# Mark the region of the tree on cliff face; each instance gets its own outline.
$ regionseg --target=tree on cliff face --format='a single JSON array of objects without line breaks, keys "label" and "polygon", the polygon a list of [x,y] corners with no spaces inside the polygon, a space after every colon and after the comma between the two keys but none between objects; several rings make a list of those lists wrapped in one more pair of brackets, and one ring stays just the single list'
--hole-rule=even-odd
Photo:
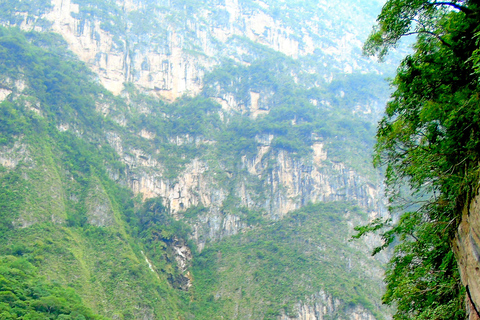
[{"label": "tree on cliff face", "polygon": [[[454,255],[451,248],[451,242],[461,217],[461,210],[477,189],[480,167],[480,106],[479,83],[480,57],[480,1],[390,0],[385,4],[372,33],[364,46],[364,52],[381,58],[405,35],[417,35],[413,53],[405,58],[399,67],[393,83],[395,90],[378,127],[375,160],[375,165],[386,165],[386,184],[392,212],[400,208],[404,212],[396,223],[376,221],[366,227],[358,227],[359,236],[368,231],[381,229],[385,244],[375,252],[395,242],[395,252],[388,265],[385,280],[388,286],[383,302],[397,305],[396,319],[465,319],[464,304],[465,291],[461,284]],[[401,185],[408,185],[421,201],[416,203],[416,209],[410,211],[404,204]]]}]

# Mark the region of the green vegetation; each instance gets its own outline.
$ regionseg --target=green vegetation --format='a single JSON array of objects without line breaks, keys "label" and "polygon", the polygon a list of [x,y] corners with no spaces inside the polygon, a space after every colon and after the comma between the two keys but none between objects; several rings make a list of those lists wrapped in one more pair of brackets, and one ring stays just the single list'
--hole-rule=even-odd
[{"label": "green vegetation", "polygon": [[[0,151],[7,160],[0,168],[0,252],[0,286],[4,277],[9,287],[0,305],[0,316],[19,317],[36,312],[57,319],[100,319],[104,317],[119,319],[207,319],[232,318],[237,304],[242,317],[273,319],[282,314],[295,315],[295,304],[323,291],[341,302],[333,317],[343,317],[359,305],[380,318],[384,312],[375,305],[382,285],[364,274],[380,267],[347,242],[352,222],[366,215],[351,203],[311,204],[279,221],[271,221],[266,209],[273,196],[266,188],[278,154],[288,154],[296,164],[308,166],[312,160],[312,144],[323,142],[331,160],[341,162],[365,175],[373,174],[371,168],[365,167],[373,144],[373,130],[368,116],[351,114],[357,106],[383,94],[379,76],[373,74],[336,76],[330,84],[314,72],[299,70],[318,64],[318,55],[295,60],[241,37],[230,39],[248,49],[243,59],[251,65],[227,61],[206,75],[204,91],[197,97],[183,97],[171,104],[144,94],[127,83],[124,97],[115,97],[100,86],[94,75],[66,49],[66,43],[57,35],[0,28],[0,84],[11,92],[0,104]],[[152,19],[157,14],[182,26],[175,31],[184,33],[185,53],[197,55],[196,35],[186,26],[205,5],[197,1],[173,1],[174,12],[149,0],[139,11],[122,10],[115,1],[75,0],[80,6],[78,32],[83,32],[86,23],[99,20],[101,28],[113,34],[116,45],[133,52],[145,44],[154,44],[160,52],[168,53],[170,32]],[[205,164],[205,184],[215,184],[222,200],[218,215],[239,217],[245,232],[216,243],[207,238],[203,252],[198,252],[190,239],[195,231],[203,241],[215,223],[210,208],[199,205],[178,213],[178,221],[170,215],[168,206],[157,197],[143,202],[127,188],[149,174],[171,188],[185,168],[196,159]],[[187,243],[195,254],[190,269],[194,285],[187,292],[185,283],[190,280],[177,264],[174,245]],[[230,93],[243,111],[253,103],[251,92],[259,94],[258,106],[263,115],[226,111],[212,99]],[[266,142],[270,148],[261,160],[266,174],[250,174],[243,161],[253,159]],[[41,14],[42,2],[13,1],[8,4],[10,14],[26,2],[29,15]],[[246,206],[238,194],[239,183],[244,183],[253,205]],[[213,13],[219,23],[227,23],[229,18],[225,11],[219,10]],[[247,1],[252,9],[264,10],[253,1]],[[374,93],[359,90],[366,82]],[[34,278],[42,294],[35,294]],[[323,173],[333,170],[327,161]]]},{"label": "green vegetation", "polygon": [[[397,305],[396,319],[465,319],[464,300],[465,290],[461,284],[451,243],[461,218],[461,212],[476,193],[479,179],[479,153],[480,139],[479,132],[478,76],[475,63],[478,49],[478,16],[480,8],[475,1],[434,2],[425,0],[405,1],[387,1],[379,19],[379,23],[365,45],[365,52],[383,57],[405,34],[418,34],[414,53],[404,59],[393,82],[396,89],[378,128],[375,160],[377,165],[386,164],[386,180],[393,213],[404,210],[397,223],[376,221],[368,227],[357,228],[362,233],[387,227],[382,233],[386,245],[396,244],[394,255],[389,263],[386,277],[387,289],[383,302]],[[405,184],[422,200],[418,209],[413,211],[407,206],[401,206]]]},{"label": "green vegetation", "polygon": [[[51,1],[47,0],[30,0],[26,1],[18,0],[12,0],[7,2],[2,3],[2,9],[0,12],[0,20],[7,25],[19,25],[24,21],[28,21],[28,23],[36,25],[42,27],[47,27],[51,24],[42,18],[38,19],[52,7]],[[27,13],[27,15],[22,14],[18,14],[19,12],[23,13]]]},{"label": "green vegetation", "polygon": [[[83,304],[81,298],[70,288],[65,288],[56,283],[48,281],[38,275],[36,268],[27,260],[21,257],[9,256],[2,255],[0,258],[0,317],[5,320],[16,319],[39,319],[86,320],[105,319],[95,314]],[[22,248],[17,247],[12,252],[20,256],[24,253]]]},{"label": "green vegetation", "polygon": [[[243,66],[228,60],[206,76],[204,94],[210,96],[232,95],[239,106],[248,106],[252,105],[251,92],[259,94],[258,108],[267,113],[254,119],[234,115],[228,127],[221,131],[222,136],[218,139],[220,148],[239,150],[248,155],[256,151],[258,144],[255,140],[256,135],[269,134],[274,136],[272,147],[274,151],[285,150],[299,158],[305,157],[311,153],[311,146],[317,139],[324,142],[331,160],[345,163],[362,173],[371,172],[369,162],[370,154],[374,142],[372,138],[374,130],[370,120],[358,115],[352,115],[352,109],[365,103],[385,89],[380,83],[377,75],[345,76],[323,86],[311,88],[306,84],[296,84],[293,75],[301,70],[299,62],[272,50],[260,46],[265,58],[256,60],[249,66]],[[370,82],[371,93],[357,89]],[[328,103],[331,107],[325,106],[319,107],[318,103]],[[341,98],[338,93],[343,90],[346,94]],[[217,87],[223,88],[219,93]]]},{"label": "green vegetation", "polygon": [[352,246],[347,240],[353,230],[349,229],[345,215],[349,214],[360,214],[360,209],[348,203],[335,202],[327,204],[311,204],[290,214],[282,220],[273,223],[264,221],[251,231],[225,239],[208,247],[194,258],[193,275],[197,282],[193,292],[192,311],[202,319],[218,319],[227,317],[236,312],[239,318],[275,319],[282,314],[296,315],[295,304],[323,290],[342,302],[331,318],[344,318],[348,309],[360,304],[374,314],[378,320],[382,318],[383,309],[379,309],[374,305],[377,298],[381,293],[381,284],[373,281],[367,275],[374,268],[379,268],[378,262],[365,260],[365,256]]},{"label": "green vegetation", "polygon": [[[0,215],[1,219],[0,250],[4,253],[22,257],[26,267],[33,265],[23,278],[11,278],[16,274],[7,257],[2,262],[9,271],[3,275],[8,283],[13,283],[20,288],[12,294],[7,293],[1,309],[13,319],[25,315],[25,319],[100,319],[91,312],[114,318],[133,319],[142,315],[149,318],[180,318],[183,301],[182,293],[173,289],[166,274],[157,275],[150,270],[141,252],[143,243],[136,240],[136,212],[132,192],[110,178],[112,171],[122,178],[125,167],[119,160],[118,156],[105,140],[103,132],[114,129],[127,130],[112,121],[106,121],[96,110],[97,103],[110,103],[114,110],[112,117],[123,111],[124,104],[92,81],[91,74],[82,63],[66,59],[70,56],[64,49],[63,42],[47,34],[29,33],[25,34],[15,29],[0,30],[0,58],[3,82],[12,88],[12,92],[1,105],[2,116],[0,130],[1,146],[5,156],[15,160],[13,167],[0,167]],[[25,89],[19,92],[13,81],[25,82]],[[31,284],[38,278],[38,294]],[[58,130],[60,125],[68,125],[72,130]],[[54,284],[43,279],[54,279]]]},{"label": "green vegetation", "polygon": [[[142,242],[146,254],[155,267],[156,271],[166,277],[175,288],[181,289],[185,289],[185,284],[188,280],[179,269],[175,262],[175,253],[172,244],[176,242],[185,242],[191,230],[190,226],[182,221],[175,220],[167,211],[163,205],[161,199],[153,198],[145,201],[142,207],[135,216],[136,221],[133,225],[135,226],[136,238]],[[194,250],[194,244],[190,241],[189,246]]]}]

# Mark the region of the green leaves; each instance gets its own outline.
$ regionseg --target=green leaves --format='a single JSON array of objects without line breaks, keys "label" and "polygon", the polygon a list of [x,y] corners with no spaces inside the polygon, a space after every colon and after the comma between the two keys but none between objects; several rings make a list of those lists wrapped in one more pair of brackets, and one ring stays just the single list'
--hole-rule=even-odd
[{"label": "green leaves", "polygon": [[[396,302],[398,307],[395,319],[409,319],[413,316],[417,319],[460,319],[464,316],[463,307],[463,295],[464,291],[461,285],[454,255],[449,246],[448,236],[445,232],[445,224],[436,222],[422,222],[421,215],[412,215],[413,219],[409,219],[409,226],[403,234],[404,238],[401,244],[396,246],[393,258],[389,262],[386,275],[387,289],[383,299],[384,303],[390,304]],[[402,221],[399,225],[406,222]]]},{"label": "green leaves", "polygon": [[[442,2],[421,0],[408,1],[390,0],[384,7],[377,26],[364,47],[365,53],[382,57],[405,35],[418,34],[414,53],[404,59],[393,82],[396,89],[387,107],[386,114],[379,124],[375,152],[375,165],[386,165],[386,183],[392,214],[401,216],[397,222],[390,224],[376,220],[369,225],[357,228],[358,236],[371,231],[380,231],[385,244],[375,249],[374,254],[395,242],[395,252],[388,265],[386,275],[387,291],[383,299],[385,303],[398,305],[394,319],[461,319],[465,317],[463,307],[464,291],[461,285],[454,255],[450,243],[460,219],[460,212],[475,189],[479,178],[480,123],[479,119],[480,109],[478,94],[478,48],[477,37],[479,8],[473,2],[465,1]],[[405,212],[405,206],[416,206],[414,211]],[[415,204],[414,196],[420,201]]]},{"label": "green leaves", "polygon": [[38,275],[36,269],[31,263],[24,259],[11,256],[0,256],[0,318],[5,319],[80,319],[91,320],[104,318],[94,314],[90,309],[84,306],[82,301],[79,296],[74,293],[72,289],[66,289],[57,284],[51,283]]},{"label": "green leaves", "polygon": [[443,30],[438,24],[446,16],[455,11],[461,11],[469,14],[471,10],[464,6],[466,1],[454,1],[445,2],[426,0],[390,0],[384,6],[381,13],[377,18],[378,24],[374,27],[372,32],[365,44],[363,50],[368,55],[376,55],[381,59],[387,54],[390,49],[394,48],[402,37],[408,35],[414,35],[427,36],[435,39],[448,46],[448,42],[444,38],[444,34]]}]

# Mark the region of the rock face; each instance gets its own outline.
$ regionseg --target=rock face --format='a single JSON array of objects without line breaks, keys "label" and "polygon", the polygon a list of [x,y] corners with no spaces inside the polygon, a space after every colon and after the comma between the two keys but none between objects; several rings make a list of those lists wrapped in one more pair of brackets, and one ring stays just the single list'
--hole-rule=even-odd
[{"label": "rock face", "polygon": [[[315,8],[292,8],[287,4],[280,5],[261,1],[250,2],[235,0],[210,0],[208,9],[195,6],[180,6],[172,2],[158,3],[147,1],[108,1],[99,10],[103,15],[85,9],[90,8],[95,9],[98,5],[91,1],[69,0],[52,0],[51,7],[39,16],[31,12],[23,12],[18,16],[23,18],[18,24],[23,30],[52,30],[62,35],[72,51],[96,73],[104,87],[116,94],[122,93],[124,82],[134,82],[138,87],[172,101],[185,94],[196,95],[202,88],[204,74],[224,58],[229,58],[247,63],[244,59],[253,53],[247,46],[239,47],[239,39],[263,45],[286,55],[296,58],[320,52],[328,58],[337,70],[350,73],[356,70],[366,70],[370,68],[367,63],[359,61],[359,48],[374,19],[373,15],[351,14],[363,10],[370,11],[352,3],[324,1]],[[330,15],[333,10],[340,21],[334,22],[322,20],[323,15]],[[299,12],[305,16],[290,16],[289,10]],[[381,1],[369,4],[375,8],[380,7]],[[351,20],[339,18],[349,16]]]},{"label": "rock face", "polygon": [[[300,208],[310,202],[347,200],[353,201],[366,210],[371,218],[376,217],[385,213],[382,198],[383,189],[342,163],[330,161],[322,143],[313,144],[311,158],[299,158],[284,150],[272,151],[271,142],[274,136],[258,136],[256,140],[261,142],[256,155],[242,158],[240,172],[234,177],[235,187],[230,191],[219,182],[206,160],[193,159],[175,179],[168,179],[164,177],[161,164],[157,163],[151,156],[134,149],[124,154],[123,159],[129,169],[127,183],[135,193],[142,194],[144,198],[161,197],[171,213],[178,218],[189,208],[200,205],[209,208],[209,212],[195,223],[193,236],[201,250],[206,240],[217,240],[229,235],[236,234],[247,226],[239,217],[224,211],[222,207],[229,194],[239,199],[240,205],[250,209],[265,211],[270,219],[276,220],[284,217],[287,213]],[[129,146],[119,146],[117,140],[109,139],[116,150],[126,150]],[[262,192],[257,193],[260,185]]]},{"label": "rock face", "polygon": [[186,291],[192,286],[192,276],[189,270],[191,265],[191,261],[193,257],[190,248],[186,245],[185,240],[176,238],[174,238],[172,244],[171,242],[171,247],[174,253],[174,257],[178,268],[181,274],[172,281],[175,286],[180,289]]},{"label": "rock face", "polygon": [[[207,6],[184,6],[172,1],[105,1],[104,8],[90,0],[52,0],[50,8],[19,13],[18,25],[25,30],[52,30],[62,35],[71,50],[94,71],[103,85],[115,94],[121,94],[125,82],[131,82],[144,91],[172,100],[184,94],[196,95],[203,89],[203,76],[223,59],[228,58],[246,65],[258,58],[260,51],[251,47],[260,45],[294,58],[311,57],[329,62],[329,70],[315,69],[306,71],[311,74],[322,73],[325,79],[332,79],[332,72],[372,71],[373,65],[359,58],[358,49],[375,16],[351,14],[364,8],[353,3],[324,1],[314,7],[259,1],[209,0]],[[241,165],[245,172],[235,178],[238,183],[231,191],[218,183],[209,163],[203,159],[191,159],[175,179],[165,179],[165,169],[155,156],[122,141],[122,136],[115,132],[106,132],[106,139],[117,152],[127,166],[127,185],[143,198],[162,197],[174,217],[191,207],[201,205],[211,209],[203,221],[212,227],[207,233],[209,238],[219,239],[224,235],[237,233],[243,226],[235,215],[222,212],[221,208],[226,198],[230,195],[240,198],[241,205],[248,208],[265,210],[272,219],[279,219],[289,212],[310,202],[344,200],[353,200],[368,211],[372,217],[383,213],[383,207],[379,199],[380,188],[344,163],[331,161],[322,142],[314,143],[312,147],[313,157],[306,159],[297,157],[286,151],[274,151],[271,145],[274,135],[258,136],[259,147],[256,155],[242,158]],[[268,114],[273,107],[272,102],[276,92],[260,92],[250,89],[242,102],[231,92],[219,86],[217,91],[209,95],[223,106],[222,119],[238,112],[255,119]],[[172,136],[172,145],[198,145],[215,142],[192,136]],[[156,135],[145,128],[139,128],[139,136],[148,141],[154,140]],[[109,105],[99,104],[96,110],[105,116],[109,114]],[[375,102],[370,105],[356,108],[353,112],[370,112]],[[113,220],[100,222],[93,218],[101,213],[91,210],[90,220],[111,225]],[[353,20],[335,18],[323,19],[334,9],[336,17],[349,17]],[[266,190],[260,195],[252,185],[252,181]],[[128,121],[124,118],[113,118],[116,122],[125,127]],[[70,130],[71,124],[58,124],[60,131]],[[10,88],[0,90],[0,98],[11,93]],[[149,113],[147,106],[141,113]],[[376,1],[371,6],[380,6]]]},{"label": "rock face", "polygon": [[466,305],[470,320],[476,320],[480,319],[480,234],[478,233],[480,229],[480,194],[477,193],[468,206],[465,207],[462,214],[462,221],[458,228],[457,235],[454,241],[454,250],[456,254],[459,265],[462,281],[465,286],[467,291],[466,300]]},{"label": "rock face", "polygon": [[31,164],[32,161],[28,152],[26,144],[22,143],[21,139],[17,139],[12,146],[3,146],[0,150],[0,165],[9,169],[14,169],[18,164],[18,163],[23,161]]},{"label": "rock face", "polygon": [[[236,187],[236,195],[241,198],[242,205],[249,207],[259,207],[265,209],[276,219],[280,218],[287,213],[309,202],[326,201],[353,200],[376,216],[375,210],[383,210],[378,207],[381,190],[342,163],[338,163],[327,161],[327,154],[322,149],[322,144],[318,143],[313,145],[313,160],[297,159],[287,152],[282,150],[276,153],[269,152],[270,146],[268,141],[267,144],[259,147],[257,155],[251,158],[243,157],[242,164],[251,178],[256,178],[263,181],[264,185],[269,191],[268,197],[263,199],[254,199],[252,192],[243,182]],[[197,159],[192,160],[175,180],[170,181],[162,176],[161,165],[147,155],[138,150],[130,150],[129,155],[124,156],[125,163],[131,168],[136,168],[135,173],[130,174],[130,186],[135,193],[141,193],[146,198],[159,196],[165,199],[166,204],[174,214],[196,205],[220,207],[227,196],[227,191],[219,188],[214,179],[209,172],[208,163]],[[116,149],[120,150],[125,148],[117,145]],[[112,141],[112,147],[117,142]]]},{"label": "rock face", "polygon": [[[125,51],[125,46],[121,43],[113,43],[113,36],[101,28],[99,20],[93,21],[76,19],[72,15],[78,15],[80,11],[79,4],[74,3],[70,0],[52,0],[52,10],[46,13],[44,18],[52,23],[51,27],[52,31],[59,33],[67,42],[70,48],[80,59],[88,64],[92,70],[98,74],[103,85],[109,90],[117,94],[119,94],[123,88],[123,82],[128,81],[128,70],[129,58]],[[23,29],[28,29],[30,25],[22,25]]]},{"label": "rock face", "polygon": [[[196,133],[160,135],[155,126],[162,122],[145,125],[149,117],[183,117],[166,111],[156,112],[153,99],[139,106],[132,102],[136,92],[124,83],[132,83],[139,90],[172,101],[184,95],[196,96],[217,101],[221,105],[214,111],[224,128],[237,116],[257,122],[272,114],[279,105],[274,89],[250,86],[240,93],[235,84],[208,83],[212,87],[204,88],[204,75],[227,59],[241,66],[248,66],[266,52],[275,51],[286,61],[299,61],[315,68],[291,73],[293,83],[311,89],[327,90],[316,82],[330,83],[335,72],[373,71],[372,65],[358,58],[362,28],[345,18],[363,6],[323,0],[312,9],[307,6],[288,11],[290,4],[283,2],[235,0],[207,0],[208,5],[179,6],[178,1],[121,0],[94,1],[90,0],[51,0],[51,6],[43,11],[20,12],[16,23],[1,21],[4,25],[15,24],[26,30],[53,30],[63,37],[71,50],[97,75],[98,81],[115,94],[123,94],[122,106],[126,110],[118,110],[101,96],[95,97],[95,116],[103,117],[112,123],[89,137],[88,126],[61,121],[55,125],[59,132],[73,132],[76,136],[101,148],[105,142],[113,149],[124,166],[106,167],[109,178],[129,188],[143,199],[160,197],[171,215],[176,219],[190,224],[191,236],[200,252],[211,242],[255,228],[249,219],[252,212],[269,222],[282,219],[290,213],[312,202],[349,201],[363,208],[371,219],[384,213],[380,180],[329,154],[329,143],[338,137],[325,138],[311,130],[301,138],[309,141],[306,152],[301,154],[274,145],[280,134],[273,129],[256,132],[251,139],[257,146],[232,161],[215,149],[222,139],[220,130],[208,138]],[[42,191],[33,189],[39,196],[38,203],[49,203],[44,209],[28,203],[26,212],[20,212],[14,226],[21,228],[40,222],[36,217],[44,216],[57,225],[71,223],[65,203],[80,203],[87,223],[102,229],[121,229],[123,221],[106,183],[93,174],[80,199],[76,199],[74,190],[67,193],[61,190],[73,181],[66,169],[53,170],[54,157],[45,153],[45,164],[35,161],[39,175],[38,180],[52,187]],[[373,320],[374,316],[359,306],[340,310],[341,301],[322,291],[295,305],[297,316],[283,315],[282,319],[325,319],[341,315],[350,319]],[[176,289],[188,290],[194,280],[190,272],[192,254],[185,239],[175,238],[167,249],[172,251],[180,276],[169,279]],[[22,162],[27,163],[32,152],[20,140],[12,146],[0,148],[0,164],[10,170]],[[14,84],[6,80],[0,83],[0,101],[22,92],[26,85],[20,81]],[[175,158],[181,165],[172,178],[164,154],[180,148],[194,149]],[[330,111],[340,105],[332,105],[322,92],[310,100],[310,105]],[[379,105],[376,100],[366,105],[356,105],[352,113],[375,113]],[[322,18],[332,9],[342,18],[329,21]],[[152,271],[159,275],[148,254],[141,254]],[[26,106],[41,116],[41,105],[32,103]],[[303,124],[295,117],[285,121],[292,127]],[[368,16],[359,15],[360,24],[371,25]],[[300,80],[300,72],[304,78],[315,77],[311,82]],[[189,209],[201,212],[189,218]],[[29,210],[42,213],[35,216],[29,215]],[[145,313],[144,319],[153,319],[153,315]],[[48,216],[49,211],[57,212],[57,216]],[[346,94],[342,91],[338,94],[342,99]]]},{"label": "rock face", "polygon": [[300,302],[294,306],[297,315],[293,317],[282,315],[280,319],[283,320],[313,320],[338,319],[338,318],[351,320],[374,320],[376,319],[370,312],[359,306],[355,306],[347,309],[348,310],[341,310],[342,301],[331,296],[323,291],[320,292],[312,296],[304,302]]},{"label": "rock face", "polygon": [[[295,159],[287,152],[282,150],[275,154],[266,155],[270,149],[268,144],[259,148],[257,156],[249,160],[245,158],[244,163],[249,173],[260,178],[266,176],[266,188],[270,190],[270,198],[263,205],[274,218],[280,218],[287,213],[309,202],[351,200],[357,201],[359,205],[368,210],[376,210],[379,197],[378,190],[355,172],[347,167],[342,163],[331,162],[327,164],[327,153],[323,151],[323,146],[320,142],[312,146],[313,152],[313,161],[309,162],[304,159]],[[243,196],[242,201],[247,206],[251,205],[248,196]]]}]

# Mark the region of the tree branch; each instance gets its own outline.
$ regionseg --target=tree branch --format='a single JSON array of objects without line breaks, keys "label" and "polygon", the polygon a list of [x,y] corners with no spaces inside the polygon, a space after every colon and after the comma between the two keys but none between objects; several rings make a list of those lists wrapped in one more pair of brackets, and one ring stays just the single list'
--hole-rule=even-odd
[{"label": "tree branch", "polygon": [[435,3],[431,3],[428,5],[437,6],[450,6],[466,14],[472,14],[473,12],[473,10],[472,10],[467,7],[450,2],[433,2]]},{"label": "tree branch", "polygon": [[444,45],[451,48],[452,46],[444,40],[438,35],[431,31],[425,30],[419,30],[421,31],[410,32],[403,35],[405,36],[414,35],[424,33],[428,34],[433,36],[438,40]]},{"label": "tree branch", "polygon": [[419,241],[419,239],[412,233],[414,232],[407,232],[407,234],[414,238],[418,243]]}]

